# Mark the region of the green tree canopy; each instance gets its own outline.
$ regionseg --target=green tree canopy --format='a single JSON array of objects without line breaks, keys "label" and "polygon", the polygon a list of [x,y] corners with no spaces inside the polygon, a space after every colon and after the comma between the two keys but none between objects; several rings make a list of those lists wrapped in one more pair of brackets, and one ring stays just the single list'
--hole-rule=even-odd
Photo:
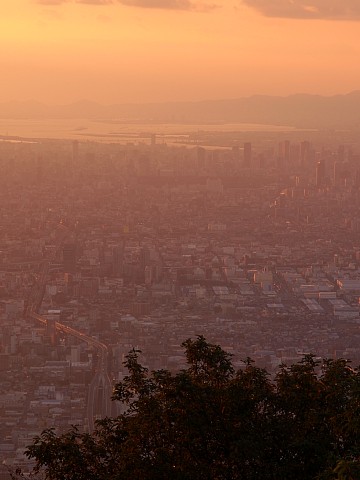
[{"label": "green tree canopy", "polygon": [[34,476],[41,473],[49,480],[117,480],[125,479],[238,480],[351,480],[360,479],[360,369],[352,369],[346,360],[327,360],[321,365],[311,356],[307,356],[298,364],[290,366],[282,365],[274,379],[264,369],[256,367],[250,359],[245,360],[244,367],[236,371],[229,355],[217,345],[210,344],[200,335],[196,340],[189,339],[183,343],[188,367],[175,374],[162,370],[150,372],[139,363],[139,351],[133,350],[127,355],[126,366],[129,374],[115,387],[113,399],[122,402],[126,408],[124,413],[116,418],[108,418],[97,422],[96,430],[91,434],[80,433],[75,426],[64,435],[57,436],[52,429],[44,431],[27,450],[28,457],[36,461]]}]

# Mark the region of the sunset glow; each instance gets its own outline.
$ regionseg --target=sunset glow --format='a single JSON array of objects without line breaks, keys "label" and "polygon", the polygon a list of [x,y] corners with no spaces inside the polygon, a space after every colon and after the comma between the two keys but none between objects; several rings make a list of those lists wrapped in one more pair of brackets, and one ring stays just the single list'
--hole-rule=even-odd
[{"label": "sunset glow", "polygon": [[83,98],[105,103],[232,98],[257,94],[285,95],[299,92],[329,95],[357,90],[360,84],[360,70],[358,64],[360,49],[359,8],[351,1],[333,2],[331,12],[323,1],[295,2],[274,2],[222,0],[202,1],[173,0],[113,1],[13,0],[5,3],[0,23],[2,82],[0,101],[32,99],[49,103],[72,102]]}]

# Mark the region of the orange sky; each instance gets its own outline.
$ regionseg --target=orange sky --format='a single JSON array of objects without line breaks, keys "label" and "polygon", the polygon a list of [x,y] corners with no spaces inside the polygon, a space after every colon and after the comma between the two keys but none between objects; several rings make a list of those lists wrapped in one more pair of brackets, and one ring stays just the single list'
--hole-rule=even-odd
[{"label": "orange sky", "polygon": [[325,0],[145,0],[12,0],[4,2],[0,22],[0,59],[2,67],[0,101],[33,99],[50,103],[63,103],[84,99],[105,103],[232,98],[257,94],[285,95],[300,92],[326,94],[345,93],[360,88],[360,13],[359,0],[332,0],[331,4],[335,6],[330,13]]}]

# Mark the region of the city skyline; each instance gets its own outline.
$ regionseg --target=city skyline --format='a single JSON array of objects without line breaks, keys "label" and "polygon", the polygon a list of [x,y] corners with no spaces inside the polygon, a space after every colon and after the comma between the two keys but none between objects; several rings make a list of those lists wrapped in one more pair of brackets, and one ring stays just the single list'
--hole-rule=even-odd
[{"label": "city skyline", "polygon": [[359,31],[360,8],[355,1],[333,1],[330,6],[324,1],[288,1],[230,0],[142,0],[15,0],[3,6],[0,34],[3,47],[0,56],[3,66],[3,75],[0,101],[33,100],[55,104],[87,99],[103,103],[180,101],[246,97],[256,94],[277,95],[304,93],[327,95],[350,92],[359,88],[360,76],[357,65],[360,52]]}]

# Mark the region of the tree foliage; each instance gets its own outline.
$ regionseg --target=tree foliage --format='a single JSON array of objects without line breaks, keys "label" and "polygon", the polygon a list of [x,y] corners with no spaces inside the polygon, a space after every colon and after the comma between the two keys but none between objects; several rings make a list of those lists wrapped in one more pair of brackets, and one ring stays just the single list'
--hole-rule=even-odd
[{"label": "tree foliage", "polygon": [[41,473],[49,480],[116,480],[124,479],[225,480],[354,480],[360,478],[360,370],[351,368],[346,360],[327,360],[321,365],[311,356],[306,356],[300,363],[290,366],[282,365],[274,379],[265,370],[257,367],[248,358],[242,368],[235,371],[230,355],[216,345],[210,344],[200,335],[196,340],[188,340],[183,343],[187,361],[187,368],[175,374],[165,370],[150,372],[139,363],[139,352],[134,350],[127,355],[126,366],[129,374],[115,387],[113,399],[122,402],[127,410],[117,418],[109,418],[99,421],[93,434],[82,434],[74,427],[66,434],[57,436],[52,429],[44,431],[27,450],[28,457],[36,461],[34,476]]}]

